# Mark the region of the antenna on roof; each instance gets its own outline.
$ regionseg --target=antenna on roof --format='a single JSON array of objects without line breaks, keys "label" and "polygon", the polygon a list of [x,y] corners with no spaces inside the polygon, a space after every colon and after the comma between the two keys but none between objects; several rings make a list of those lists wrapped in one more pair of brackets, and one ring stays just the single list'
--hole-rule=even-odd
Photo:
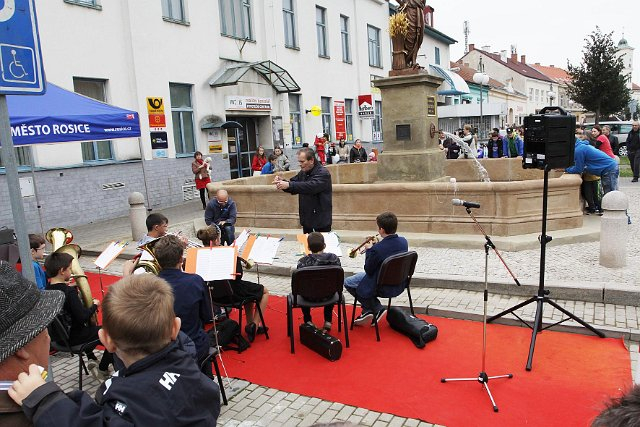
[{"label": "antenna on roof", "polygon": [[510,46],[511,54],[517,54],[517,45],[513,44]]},{"label": "antenna on roof", "polygon": [[468,41],[469,34],[470,32],[470,28],[469,21],[467,21],[465,20],[463,24],[463,31],[465,38],[465,49],[464,51],[466,55],[469,51],[468,46],[469,46]]}]

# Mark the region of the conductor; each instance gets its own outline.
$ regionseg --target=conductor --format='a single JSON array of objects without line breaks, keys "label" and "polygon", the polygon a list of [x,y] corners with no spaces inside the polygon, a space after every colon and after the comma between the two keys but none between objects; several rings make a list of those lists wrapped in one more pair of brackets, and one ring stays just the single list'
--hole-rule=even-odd
[{"label": "conductor", "polygon": [[289,181],[285,180],[279,176],[275,177],[274,183],[277,189],[287,192],[293,195],[299,194],[299,220],[305,234],[313,232],[331,232],[332,218],[332,187],[331,176],[328,170],[317,161],[313,149],[306,147],[298,150],[298,161],[301,168],[300,172]]}]

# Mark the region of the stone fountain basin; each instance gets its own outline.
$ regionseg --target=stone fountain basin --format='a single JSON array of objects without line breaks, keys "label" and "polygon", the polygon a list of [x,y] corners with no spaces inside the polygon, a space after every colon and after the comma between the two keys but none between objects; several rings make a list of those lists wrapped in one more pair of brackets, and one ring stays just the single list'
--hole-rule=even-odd
[{"label": "stone fountain basin", "polygon": [[[377,182],[377,163],[329,165],[333,184],[333,230],[376,230],[375,217],[383,211],[392,211],[399,217],[399,232],[418,232],[444,234],[472,234],[478,231],[463,207],[452,205],[451,199],[456,198],[480,203],[481,207],[472,211],[489,235],[510,236],[541,232],[543,172],[539,170],[523,169],[521,159],[480,159],[481,164],[487,169],[491,182],[480,182],[473,161],[460,159],[445,161],[446,177],[436,181],[424,182]],[[218,188],[225,188],[238,206],[237,227],[301,229],[298,220],[298,197],[276,190],[272,183],[273,174],[212,183],[207,186],[212,198]],[[547,231],[582,227],[583,218],[580,191],[581,177],[574,175],[551,172],[549,182]],[[289,178],[298,172],[292,171],[283,174],[283,178]]]}]

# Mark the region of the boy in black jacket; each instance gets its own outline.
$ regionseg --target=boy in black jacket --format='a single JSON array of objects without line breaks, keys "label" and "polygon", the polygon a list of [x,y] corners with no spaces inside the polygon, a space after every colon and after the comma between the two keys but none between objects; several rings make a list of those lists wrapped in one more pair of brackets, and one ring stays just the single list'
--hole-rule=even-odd
[{"label": "boy in black jacket", "polygon": [[[323,235],[318,232],[313,232],[308,234],[307,240],[310,254],[303,257],[298,260],[297,269],[313,266],[332,265],[341,265],[339,258],[334,253],[323,253],[326,246]],[[324,306],[324,317],[325,321],[323,329],[326,332],[330,331],[332,326],[332,317],[334,304]],[[304,322],[313,325],[310,307],[301,307]]]},{"label": "boy in black jacket", "polygon": [[95,401],[82,391],[73,391],[67,395],[54,383],[44,383],[36,365],[30,365],[28,375],[23,374],[15,381],[9,394],[18,403],[35,426],[87,426],[91,425],[130,426],[166,425],[175,426],[215,426],[220,410],[219,387],[201,372],[191,356],[184,352],[175,340],[180,330],[180,319],[175,316],[173,309],[173,294],[171,288],[163,279],[149,274],[126,277],[110,287],[103,303],[103,328],[99,331],[100,339],[108,350],[115,352],[125,367],[117,372],[97,389]]}]

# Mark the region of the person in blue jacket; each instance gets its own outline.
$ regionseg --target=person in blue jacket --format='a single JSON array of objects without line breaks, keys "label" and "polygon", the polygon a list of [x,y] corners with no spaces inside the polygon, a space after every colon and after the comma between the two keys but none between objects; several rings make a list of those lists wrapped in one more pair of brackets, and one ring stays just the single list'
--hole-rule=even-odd
[{"label": "person in blue jacket", "polygon": [[580,174],[584,172],[601,177],[601,182],[604,194],[618,189],[618,181],[619,167],[617,162],[602,151],[590,145],[588,141],[576,138],[575,144],[574,165],[565,169],[565,173]]},{"label": "person in blue jacket", "polygon": [[507,133],[503,139],[503,153],[504,157],[522,157],[524,150],[524,143],[516,131],[512,128],[507,128]]},{"label": "person in blue jacket", "polygon": [[378,228],[378,233],[383,239],[366,250],[364,271],[356,274],[345,279],[344,284],[346,290],[360,301],[363,313],[354,320],[354,325],[361,325],[373,320],[375,315],[378,323],[386,311],[377,297],[386,297],[396,295],[404,289],[405,284],[394,287],[388,286],[384,288],[385,294],[377,295],[377,281],[383,261],[391,256],[408,250],[408,243],[406,239],[396,234],[398,221],[396,215],[391,212],[384,212],[377,216],[376,221]]},{"label": "person in blue jacket", "polygon": [[270,154],[268,158],[268,162],[264,165],[261,171],[261,175],[272,174],[274,174],[277,157],[275,154]]}]

